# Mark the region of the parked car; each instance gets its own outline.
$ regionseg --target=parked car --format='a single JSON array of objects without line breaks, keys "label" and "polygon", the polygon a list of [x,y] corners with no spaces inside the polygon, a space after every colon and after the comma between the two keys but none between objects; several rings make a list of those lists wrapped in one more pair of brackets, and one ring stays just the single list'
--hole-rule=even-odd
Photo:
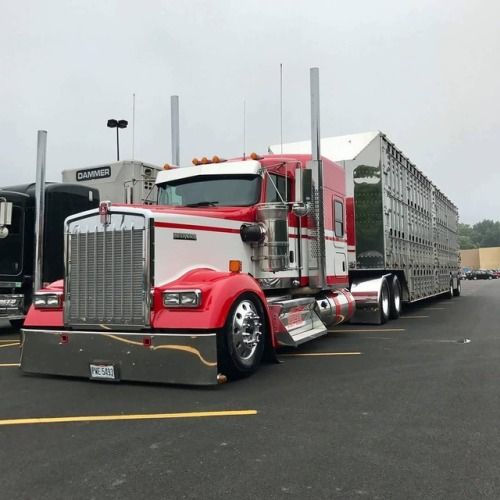
[{"label": "parked car", "polygon": [[500,279],[500,270],[491,270],[491,272],[493,276],[494,279]]},{"label": "parked car", "polygon": [[474,271],[470,271],[467,275],[467,279],[472,280],[484,279],[488,279],[490,280],[496,278],[491,271],[487,270],[472,270]]}]

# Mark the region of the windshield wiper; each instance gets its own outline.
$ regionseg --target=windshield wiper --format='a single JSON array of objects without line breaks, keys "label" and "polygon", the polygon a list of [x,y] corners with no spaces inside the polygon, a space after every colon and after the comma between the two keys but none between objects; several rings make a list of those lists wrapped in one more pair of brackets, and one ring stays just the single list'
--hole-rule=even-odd
[{"label": "windshield wiper", "polygon": [[199,201],[201,202],[187,204],[184,206],[188,207],[192,207],[211,206],[215,206],[220,202],[218,201]]}]

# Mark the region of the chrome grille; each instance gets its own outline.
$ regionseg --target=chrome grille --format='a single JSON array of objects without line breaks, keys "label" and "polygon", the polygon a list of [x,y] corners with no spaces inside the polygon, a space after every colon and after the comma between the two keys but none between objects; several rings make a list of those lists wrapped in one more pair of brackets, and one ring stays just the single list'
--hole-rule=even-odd
[{"label": "chrome grille", "polygon": [[120,224],[113,225],[113,221],[106,229],[93,217],[94,224],[88,222],[71,225],[68,232],[67,247],[65,322],[72,325],[111,325],[146,326],[149,322],[149,281],[148,277],[146,225],[143,223],[136,229],[133,224],[123,225],[123,217]]}]

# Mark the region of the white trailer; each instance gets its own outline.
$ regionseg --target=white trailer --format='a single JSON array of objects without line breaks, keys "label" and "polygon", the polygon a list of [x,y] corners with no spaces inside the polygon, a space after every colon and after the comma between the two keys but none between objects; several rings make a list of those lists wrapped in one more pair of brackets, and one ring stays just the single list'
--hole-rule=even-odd
[{"label": "white trailer", "polygon": [[150,205],[156,203],[156,191],[155,182],[157,173],[163,169],[159,166],[135,160],[129,160],[66,170],[62,171],[62,179],[63,183],[81,184],[95,188],[99,190],[101,200],[107,200],[117,203],[130,203]]}]

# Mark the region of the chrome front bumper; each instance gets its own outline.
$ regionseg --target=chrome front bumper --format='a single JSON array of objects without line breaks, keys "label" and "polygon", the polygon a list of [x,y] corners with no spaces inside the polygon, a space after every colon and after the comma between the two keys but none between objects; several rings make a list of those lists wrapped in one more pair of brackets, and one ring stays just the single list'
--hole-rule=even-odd
[{"label": "chrome front bumper", "polygon": [[90,364],[114,365],[117,380],[198,385],[212,385],[217,383],[217,358],[216,333],[191,334],[177,333],[141,333],[28,329],[22,329],[21,368],[24,372],[90,378]]}]

